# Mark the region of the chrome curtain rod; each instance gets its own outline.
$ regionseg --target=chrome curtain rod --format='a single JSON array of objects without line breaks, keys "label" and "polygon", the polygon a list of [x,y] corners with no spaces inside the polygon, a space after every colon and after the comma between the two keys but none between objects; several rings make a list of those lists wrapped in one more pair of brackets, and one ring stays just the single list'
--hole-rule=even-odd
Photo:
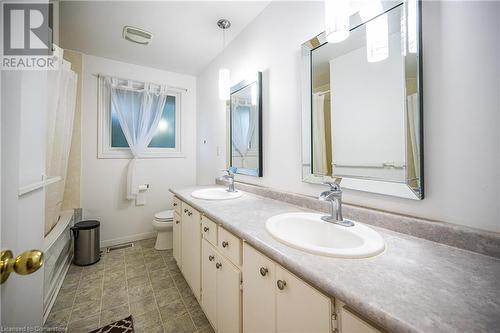
[{"label": "chrome curtain rod", "polygon": [[[146,82],[138,80],[122,78],[110,75],[100,74],[93,74],[91,75],[98,78],[101,77],[107,77],[114,78],[119,80],[128,81],[132,81],[142,83],[146,83]],[[163,83],[148,82],[159,86],[166,85],[168,89],[169,88],[176,90],[188,92],[188,89],[180,87],[171,86],[167,84]]]}]

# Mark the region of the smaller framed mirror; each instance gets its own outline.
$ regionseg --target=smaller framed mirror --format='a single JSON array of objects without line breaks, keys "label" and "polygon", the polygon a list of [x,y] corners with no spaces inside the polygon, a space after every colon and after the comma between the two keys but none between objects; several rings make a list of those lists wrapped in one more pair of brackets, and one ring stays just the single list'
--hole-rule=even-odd
[{"label": "smaller framed mirror", "polygon": [[262,160],[262,72],[257,72],[254,76],[231,87],[229,109],[229,166],[234,173],[258,177],[262,177],[263,173]]}]

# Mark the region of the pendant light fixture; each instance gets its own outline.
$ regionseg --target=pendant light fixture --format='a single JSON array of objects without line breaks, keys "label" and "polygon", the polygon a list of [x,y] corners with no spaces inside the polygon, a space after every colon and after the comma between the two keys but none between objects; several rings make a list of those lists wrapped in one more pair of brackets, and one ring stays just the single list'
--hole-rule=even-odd
[{"label": "pendant light fixture", "polygon": [[[219,88],[219,99],[223,101],[229,100],[230,96],[230,73],[229,69],[223,68],[219,68],[219,80],[218,84]],[[225,47],[225,31],[230,28],[231,24],[230,20],[225,19],[221,19],[217,21],[218,28],[222,29],[223,35],[223,50]]]},{"label": "pendant light fixture", "polygon": [[337,43],[342,41],[346,39],[349,35],[350,25],[349,21],[349,17],[350,5],[349,0],[324,0],[325,8],[325,35],[327,42],[332,43]]}]

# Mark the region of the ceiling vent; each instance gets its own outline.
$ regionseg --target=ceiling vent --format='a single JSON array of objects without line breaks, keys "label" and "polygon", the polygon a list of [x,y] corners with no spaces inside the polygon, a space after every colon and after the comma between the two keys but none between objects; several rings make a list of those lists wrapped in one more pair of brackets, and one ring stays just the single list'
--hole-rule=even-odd
[{"label": "ceiling vent", "polygon": [[148,45],[152,42],[153,34],[149,32],[139,28],[130,26],[124,26],[123,31],[123,38],[131,42],[132,42],[143,45]]}]

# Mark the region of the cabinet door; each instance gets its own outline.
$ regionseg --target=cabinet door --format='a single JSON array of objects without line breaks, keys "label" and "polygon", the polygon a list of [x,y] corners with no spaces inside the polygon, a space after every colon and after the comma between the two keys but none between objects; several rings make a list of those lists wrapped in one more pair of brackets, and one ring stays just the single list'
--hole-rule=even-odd
[{"label": "cabinet door", "polygon": [[243,249],[243,330],[246,333],[274,332],[276,327],[275,314],[275,288],[276,284],[275,273],[275,263],[244,242]]},{"label": "cabinet door", "polygon": [[331,332],[331,300],[278,265],[276,265],[276,322],[277,332],[297,332],[320,333],[327,333]]},{"label": "cabinet door", "polygon": [[340,307],[340,333],[380,333],[380,331],[373,327],[369,324],[351,312],[342,305]]},{"label": "cabinet door", "polygon": [[173,236],[173,256],[178,266],[181,267],[182,264],[181,259],[181,219],[180,215],[176,212],[174,213]]},{"label": "cabinet door", "polygon": [[229,261],[220,255],[219,254],[217,262],[217,313],[217,333],[234,333],[241,332],[241,291],[240,287],[241,283],[241,271]]},{"label": "cabinet door", "polygon": [[216,329],[216,317],[217,313],[216,308],[217,305],[216,300],[217,295],[216,286],[216,278],[217,274],[216,263],[218,259],[214,248],[209,244],[207,240],[203,239],[202,242],[201,268],[202,280],[202,284],[201,288],[202,292],[202,307],[208,319],[214,328]]},{"label": "cabinet door", "polygon": [[182,202],[182,214],[181,231],[182,229],[181,246],[182,272],[185,278],[192,290],[196,298],[200,301],[201,275],[201,230],[200,213],[190,206]]}]

